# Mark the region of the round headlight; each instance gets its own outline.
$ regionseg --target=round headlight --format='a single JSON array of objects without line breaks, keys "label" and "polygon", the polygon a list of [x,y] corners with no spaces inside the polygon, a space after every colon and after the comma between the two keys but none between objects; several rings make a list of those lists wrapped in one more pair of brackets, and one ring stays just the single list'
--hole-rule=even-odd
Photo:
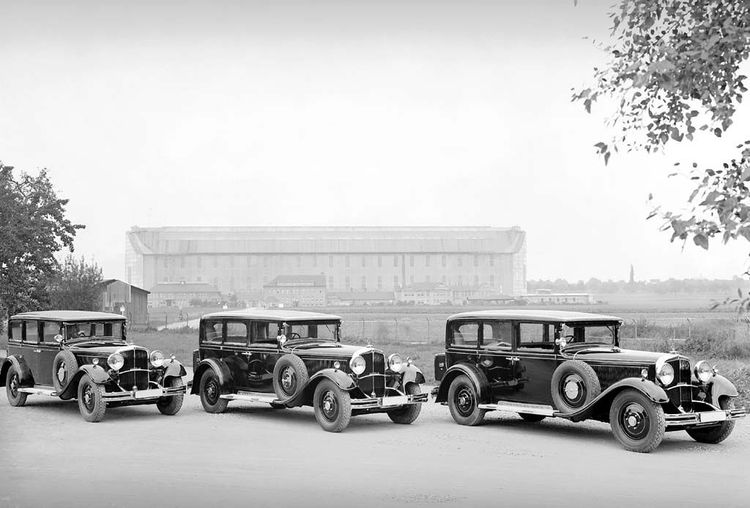
[{"label": "round headlight", "polygon": [[697,378],[703,383],[707,383],[714,375],[714,369],[704,360],[697,362],[694,368],[694,372]]},{"label": "round headlight", "polygon": [[113,353],[107,358],[107,363],[112,370],[119,371],[124,365],[124,359],[122,355],[118,353]]},{"label": "round headlight", "polygon": [[657,370],[657,376],[660,382],[665,386],[670,385],[674,380],[674,370],[672,366],[668,363],[663,363]]},{"label": "round headlight", "polygon": [[159,367],[163,366],[164,360],[164,356],[162,352],[158,350],[155,350],[151,352],[150,357],[150,363],[155,367]]},{"label": "round headlight", "polygon": [[403,368],[403,362],[399,354],[391,354],[388,358],[388,364],[390,369],[394,372],[400,372]]},{"label": "round headlight", "polygon": [[354,356],[349,363],[351,369],[356,375],[360,375],[365,371],[366,367],[365,360],[360,356]]}]

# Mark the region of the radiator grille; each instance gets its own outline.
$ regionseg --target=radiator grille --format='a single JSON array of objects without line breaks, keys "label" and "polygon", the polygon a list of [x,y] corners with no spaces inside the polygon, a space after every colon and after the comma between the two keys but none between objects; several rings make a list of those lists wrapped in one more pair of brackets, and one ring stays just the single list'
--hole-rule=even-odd
[{"label": "radiator grille", "polygon": [[365,394],[369,396],[374,392],[376,396],[381,397],[385,395],[386,380],[385,373],[385,359],[383,354],[378,352],[373,351],[362,355],[365,361],[366,367],[364,373],[358,377],[358,385],[361,391]]},{"label": "radiator grille", "polygon": [[120,352],[124,360],[124,365],[120,370],[118,380],[119,384],[123,389],[130,390],[134,386],[140,390],[149,388],[149,374],[148,369],[149,365],[148,352],[143,349],[129,349]]}]

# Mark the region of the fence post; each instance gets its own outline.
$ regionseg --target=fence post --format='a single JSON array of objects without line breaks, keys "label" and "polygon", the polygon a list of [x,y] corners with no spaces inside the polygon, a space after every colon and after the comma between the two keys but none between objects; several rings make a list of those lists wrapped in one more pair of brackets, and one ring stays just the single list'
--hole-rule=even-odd
[{"label": "fence post", "polygon": [[634,319],[633,321],[634,323],[634,331],[635,339],[638,339],[638,329],[637,320]]},{"label": "fence post", "polygon": [[395,326],[395,340],[398,340],[398,319],[396,318],[394,318]]},{"label": "fence post", "polygon": [[365,337],[365,320],[363,316],[362,321],[362,334],[361,336],[363,340]]},{"label": "fence post", "polygon": [[426,317],[427,325],[427,341],[429,344],[430,340],[430,321],[429,317]]}]

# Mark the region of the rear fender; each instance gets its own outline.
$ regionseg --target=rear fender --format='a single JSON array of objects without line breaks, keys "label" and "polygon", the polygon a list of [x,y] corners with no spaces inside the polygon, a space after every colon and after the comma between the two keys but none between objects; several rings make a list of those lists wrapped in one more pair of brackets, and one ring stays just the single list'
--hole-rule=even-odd
[{"label": "rear fender", "polygon": [[411,383],[421,384],[425,383],[425,379],[423,374],[420,369],[413,365],[405,365],[405,369],[403,373],[402,380],[402,387],[405,389],[408,384]]},{"label": "rear fender", "polygon": [[15,368],[15,369],[19,374],[19,379],[21,386],[29,387],[34,385],[33,375],[32,374],[22,355],[16,356],[14,355],[9,357],[5,358],[0,361],[0,386],[5,386],[6,382],[7,373],[12,364]]},{"label": "rear fender", "polygon": [[474,385],[477,391],[478,400],[483,403],[488,401],[489,383],[484,373],[476,367],[470,364],[464,363],[460,363],[452,366],[446,371],[441,381],[436,397],[435,402],[447,402],[449,386],[456,377],[462,374],[467,375]]},{"label": "rear fender", "polygon": [[208,369],[212,369],[217,375],[223,391],[232,386],[233,382],[231,371],[227,365],[222,361],[209,358],[210,359],[205,359],[199,363],[194,373],[191,390],[191,394],[198,394],[199,392],[200,380],[202,376]]},{"label": "rear fender", "polygon": [[715,375],[711,382],[709,383],[710,403],[716,407],[720,407],[720,399],[723,397],[736,397],[739,395],[735,386],[726,378],[719,375]]}]

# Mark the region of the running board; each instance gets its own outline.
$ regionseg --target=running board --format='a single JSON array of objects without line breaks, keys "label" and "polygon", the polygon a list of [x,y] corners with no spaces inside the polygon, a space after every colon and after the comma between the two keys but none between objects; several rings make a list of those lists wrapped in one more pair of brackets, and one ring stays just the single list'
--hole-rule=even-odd
[{"label": "running board", "polygon": [[54,389],[48,388],[39,388],[35,387],[29,388],[25,388],[21,387],[23,388],[18,388],[18,392],[29,394],[40,395],[54,396],[58,396],[58,393]]},{"label": "running board", "polygon": [[236,400],[249,402],[270,403],[281,403],[281,401],[277,398],[275,394],[248,392],[239,392],[235,394],[224,394],[220,396],[221,399],[230,400]]},{"label": "running board", "polygon": [[555,416],[555,411],[552,406],[544,405],[507,402],[500,402],[502,403],[490,404],[479,404],[477,408],[487,410],[495,410],[529,414],[544,416]]}]

